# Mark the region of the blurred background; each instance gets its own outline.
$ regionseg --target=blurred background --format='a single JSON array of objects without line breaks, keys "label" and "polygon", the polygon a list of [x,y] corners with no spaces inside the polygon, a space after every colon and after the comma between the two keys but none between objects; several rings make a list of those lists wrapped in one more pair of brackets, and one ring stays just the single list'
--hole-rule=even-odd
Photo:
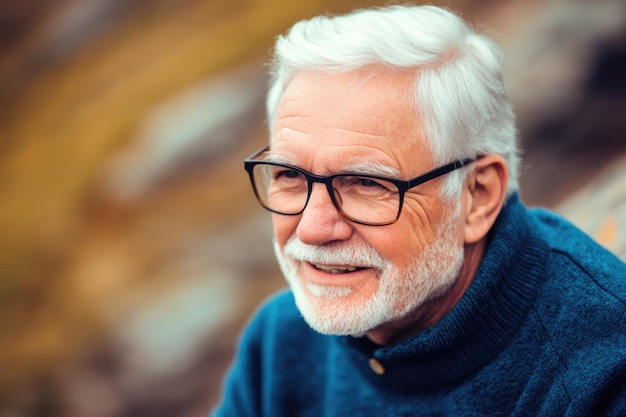
[{"label": "blurred background", "polygon": [[[273,40],[297,20],[322,13],[337,13],[389,2],[360,0],[24,0],[0,2],[0,417],[193,417],[206,416],[219,399],[221,382],[233,354],[239,332],[260,301],[284,284],[272,256],[269,216],[255,204],[241,160],[267,142],[263,103],[266,87],[266,66]],[[518,112],[523,147],[522,198],[527,204],[547,206],[562,213],[620,256],[626,258],[626,7],[624,0],[575,0],[546,2],[537,0],[449,0],[435,3],[457,10],[502,45],[506,58],[506,83]]]}]

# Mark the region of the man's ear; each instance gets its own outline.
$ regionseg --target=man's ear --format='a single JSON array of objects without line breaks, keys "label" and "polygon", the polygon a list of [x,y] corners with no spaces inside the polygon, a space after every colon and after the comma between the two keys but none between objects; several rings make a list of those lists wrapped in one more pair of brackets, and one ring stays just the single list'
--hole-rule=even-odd
[{"label": "man's ear", "polygon": [[465,234],[465,244],[476,243],[486,236],[493,225],[505,201],[508,178],[508,172],[506,163],[500,155],[487,155],[475,161],[475,169],[468,177],[464,186]]}]

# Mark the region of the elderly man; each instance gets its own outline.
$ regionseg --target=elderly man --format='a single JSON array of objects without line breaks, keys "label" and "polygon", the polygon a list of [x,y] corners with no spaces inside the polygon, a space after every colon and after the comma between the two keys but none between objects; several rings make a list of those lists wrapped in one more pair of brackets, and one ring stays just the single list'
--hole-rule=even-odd
[{"label": "elderly man", "polygon": [[626,266],[567,222],[546,211],[525,209],[518,196],[515,119],[501,80],[501,61],[497,47],[451,12],[432,6],[393,6],[336,17],[320,17],[298,23],[276,43],[272,85],[267,99],[271,143],[244,161],[258,200],[272,215],[276,256],[292,291],[276,295],[257,314],[244,335],[216,416],[318,417],[323,416],[626,416]]}]

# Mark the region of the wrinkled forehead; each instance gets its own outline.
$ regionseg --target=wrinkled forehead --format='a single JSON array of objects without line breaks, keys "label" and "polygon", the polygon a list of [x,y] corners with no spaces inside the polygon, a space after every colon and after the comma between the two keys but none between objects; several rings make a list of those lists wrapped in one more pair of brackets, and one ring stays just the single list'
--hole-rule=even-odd
[{"label": "wrinkled forehead", "polygon": [[[299,117],[316,117],[321,122],[342,124],[340,120],[345,119],[348,124],[362,118],[358,121],[366,128],[371,124],[380,126],[381,130],[387,129],[390,125],[411,125],[419,124],[419,117],[414,105],[414,78],[412,74],[400,74],[395,71],[363,68],[359,70],[339,73],[299,72],[287,86],[280,100],[276,119],[273,123],[280,125]],[[372,126],[373,131],[378,130]]]},{"label": "wrinkled forehead", "polygon": [[331,73],[301,72],[291,81],[282,96],[275,121],[271,143],[272,152],[291,163],[305,164],[320,169],[319,165],[322,160],[329,168],[332,160],[337,167],[337,160],[353,165],[361,163],[372,165],[386,166],[404,173],[406,165],[415,164],[421,165],[431,157],[421,136],[421,122],[414,107],[412,96],[414,77],[410,74],[402,74],[389,70],[360,70],[355,72]]},{"label": "wrinkled forehead", "polygon": [[416,74],[414,70],[391,69],[377,65],[369,65],[358,69],[347,71],[327,72],[308,70],[295,71],[293,75],[284,86],[277,100],[278,109],[287,100],[291,99],[293,95],[300,91],[297,87],[304,85],[313,85],[318,92],[326,94],[336,101],[349,94],[369,93],[371,98],[368,102],[373,102],[372,92],[380,93],[384,91],[384,95],[377,96],[376,100],[389,99],[402,104],[412,111],[417,113],[415,105],[415,92]]}]

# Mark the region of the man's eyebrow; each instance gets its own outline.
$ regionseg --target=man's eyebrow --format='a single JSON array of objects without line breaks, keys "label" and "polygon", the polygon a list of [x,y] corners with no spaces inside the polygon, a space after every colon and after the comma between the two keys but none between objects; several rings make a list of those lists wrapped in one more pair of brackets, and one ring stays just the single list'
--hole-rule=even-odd
[{"label": "man's eyebrow", "polygon": [[364,162],[366,163],[361,163],[347,166],[343,167],[342,171],[348,173],[369,175],[378,176],[398,178],[402,174],[396,169],[383,164],[377,163],[372,163]]},{"label": "man's eyebrow", "polygon": [[291,160],[290,159],[273,152],[272,151],[268,151],[265,155],[263,159],[264,161],[268,162],[284,164],[291,165],[295,166],[296,164]]},{"label": "man's eyebrow", "polygon": [[[380,163],[370,162],[361,163],[349,165],[342,167],[341,173],[359,174],[366,175],[379,176],[397,178],[401,176],[401,173],[396,169]],[[268,162],[298,166],[296,162],[282,155],[268,151],[264,158],[264,161]]]}]

